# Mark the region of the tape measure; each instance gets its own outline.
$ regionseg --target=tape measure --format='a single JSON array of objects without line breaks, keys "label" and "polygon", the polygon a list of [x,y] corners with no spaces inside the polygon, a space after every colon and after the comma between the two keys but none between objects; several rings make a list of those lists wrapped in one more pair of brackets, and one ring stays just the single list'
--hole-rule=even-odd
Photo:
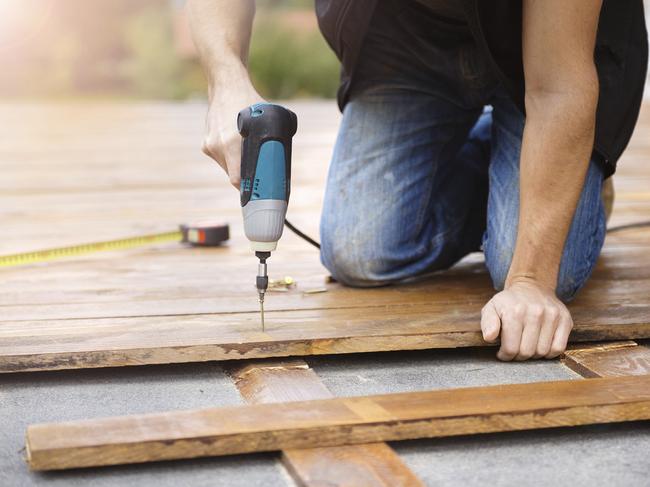
[{"label": "tape measure", "polygon": [[120,250],[135,248],[173,241],[184,243],[193,246],[211,247],[218,246],[229,239],[229,228],[227,224],[208,222],[198,222],[194,224],[184,224],[179,226],[179,230],[170,232],[158,233],[113,240],[75,245],[0,256],[0,267],[10,267],[54,260],[96,252]]}]

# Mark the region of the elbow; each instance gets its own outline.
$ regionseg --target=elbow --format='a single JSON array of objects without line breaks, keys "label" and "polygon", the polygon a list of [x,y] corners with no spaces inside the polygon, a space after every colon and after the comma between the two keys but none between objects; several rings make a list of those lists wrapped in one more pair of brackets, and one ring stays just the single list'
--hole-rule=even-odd
[{"label": "elbow", "polygon": [[578,113],[595,116],[599,93],[599,83],[597,71],[594,62],[589,62],[582,66],[573,66],[571,70],[550,75],[548,73],[540,79],[526,79],[525,99],[526,111],[532,113],[554,109],[579,109]]},{"label": "elbow", "polygon": [[568,76],[542,83],[527,83],[525,95],[525,103],[527,119],[532,120],[562,122],[561,125],[566,128],[577,138],[593,138],[599,94],[599,84],[597,72],[593,64]]}]

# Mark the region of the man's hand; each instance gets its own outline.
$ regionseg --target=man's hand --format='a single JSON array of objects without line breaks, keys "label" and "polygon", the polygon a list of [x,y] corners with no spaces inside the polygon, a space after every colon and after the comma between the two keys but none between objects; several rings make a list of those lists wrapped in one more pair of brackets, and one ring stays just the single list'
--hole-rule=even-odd
[{"label": "man's hand", "polygon": [[203,147],[203,152],[215,160],[228,174],[231,184],[239,190],[240,180],[241,148],[241,137],[237,129],[237,115],[239,111],[253,104],[265,102],[255,90],[246,76],[230,88],[213,89],[206,121],[206,132]]},{"label": "man's hand", "polygon": [[484,340],[493,343],[501,334],[501,345],[497,357],[502,361],[523,360],[531,358],[555,358],[565,350],[569,334],[573,326],[571,315],[565,306],[555,295],[553,291],[529,280],[521,280],[510,283],[508,287],[494,296],[482,309],[481,327]]}]

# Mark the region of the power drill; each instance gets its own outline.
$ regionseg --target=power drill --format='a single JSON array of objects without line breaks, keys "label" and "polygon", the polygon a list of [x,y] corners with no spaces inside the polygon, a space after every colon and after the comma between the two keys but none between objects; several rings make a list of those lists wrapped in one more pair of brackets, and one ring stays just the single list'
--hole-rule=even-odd
[{"label": "power drill", "polygon": [[283,231],[290,192],[291,158],[292,137],[297,132],[297,117],[293,112],[279,105],[263,103],[258,103],[240,111],[237,120],[238,130],[242,137],[242,148],[240,192],[245,234],[251,243],[251,248],[259,260],[258,272],[256,282],[260,307],[262,329],[264,332],[264,297],[268,287],[267,260],[275,249]]}]

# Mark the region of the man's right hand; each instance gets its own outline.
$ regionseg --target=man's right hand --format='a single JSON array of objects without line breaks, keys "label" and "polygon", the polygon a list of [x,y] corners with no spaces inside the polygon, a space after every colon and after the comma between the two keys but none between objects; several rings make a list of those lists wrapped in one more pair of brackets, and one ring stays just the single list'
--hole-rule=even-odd
[{"label": "man's right hand", "polygon": [[210,90],[210,100],[206,123],[206,131],[203,146],[203,152],[217,162],[228,174],[231,183],[238,191],[240,186],[241,137],[237,129],[237,114],[243,109],[253,104],[265,102],[255,90],[247,77],[227,87],[215,87]]},{"label": "man's right hand", "polygon": [[209,108],[206,123],[206,132],[202,151],[215,160],[226,171],[232,184],[239,190],[240,179],[241,139],[237,129],[237,115],[243,108],[264,101],[253,87],[246,67],[255,11],[255,0],[187,0],[187,11],[193,37],[209,82]]}]

